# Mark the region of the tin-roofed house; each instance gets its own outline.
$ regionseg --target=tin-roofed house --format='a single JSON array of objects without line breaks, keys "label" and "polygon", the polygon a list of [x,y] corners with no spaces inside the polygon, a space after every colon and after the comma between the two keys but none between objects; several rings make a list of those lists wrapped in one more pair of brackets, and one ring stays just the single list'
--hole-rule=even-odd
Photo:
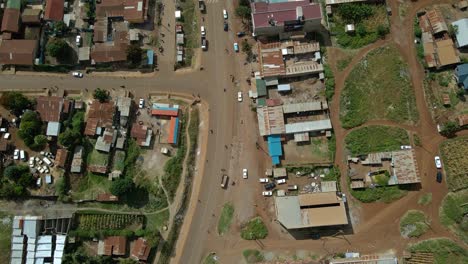
[{"label": "tin-roofed house", "polygon": [[43,122],[47,123],[47,129],[46,136],[52,136],[56,137],[59,135],[61,128],[61,122],[66,114],[70,112],[71,103],[66,99],[56,96],[40,96],[36,98],[36,110],[39,114]]}]

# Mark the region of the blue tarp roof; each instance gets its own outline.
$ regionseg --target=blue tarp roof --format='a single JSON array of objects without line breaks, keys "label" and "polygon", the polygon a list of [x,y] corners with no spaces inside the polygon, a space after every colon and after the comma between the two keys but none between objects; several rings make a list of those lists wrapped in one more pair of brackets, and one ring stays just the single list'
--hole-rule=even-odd
[{"label": "blue tarp roof", "polygon": [[154,61],[154,51],[152,50],[147,50],[147,64],[149,65],[153,65]]},{"label": "blue tarp roof", "polygon": [[178,140],[179,123],[179,119],[177,116],[175,123],[173,138],[173,142],[175,142],[172,144],[177,144]]},{"label": "blue tarp roof", "polygon": [[267,141],[268,141],[269,155],[271,156],[273,165],[276,165],[280,163],[280,158],[283,154],[282,152],[281,137],[278,135],[270,135],[272,136],[268,136]]},{"label": "blue tarp roof", "polygon": [[459,65],[456,67],[456,71],[455,72],[458,78],[458,84],[463,86],[465,88],[463,89],[468,89],[468,63],[464,63],[466,64]]}]

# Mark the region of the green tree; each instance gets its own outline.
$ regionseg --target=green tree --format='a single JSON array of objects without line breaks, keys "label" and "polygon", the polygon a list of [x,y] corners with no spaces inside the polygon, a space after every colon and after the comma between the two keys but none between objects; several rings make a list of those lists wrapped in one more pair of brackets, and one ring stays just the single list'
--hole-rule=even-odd
[{"label": "green tree", "polygon": [[94,92],[93,97],[101,102],[106,102],[109,98],[109,94],[106,90],[99,88],[97,88]]},{"label": "green tree", "polygon": [[460,130],[460,127],[458,123],[453,121],[449,121],[444,124],[442,129],[440,133],[445,136],[448,137],[453,137],[458,130]]},{"label": "green tree", "polygon": [[59,34],[63,34],[67,29],[67,26],[63,21],[59,21],[54,23],[54,28],[55,32]]},{"label": "green tree", "polygon": [[389,28],[383,25],[379,25],[377,28],[377,33],[380,37],[384,38],[383,37],[389,33]]},{"label": "green tree", "polygon": [[59,135],[58,140],[59,144],[60,144],[65,147],[68,148],[72,146],[77,143],[81,139],[81,135],[80,132],[76,131],[73,129],[67,128],[65,131],[60,134]]},{"label": "green tree", "polygon": [[4,169],[3,175],[9,179],[11,180],[15,180],[20,177],[22,172],[18,166],[14,165],[10,165]]},{"label": "green tree", "polygon": [[15,115],[19,115],[23,112],[22,111],[27,109],[31,109],[33,105],[33,102],[27,98],[22,94],[18,92],[3,92],[0,98],[0,104],[2,105],[9,110],[13,111]]},{"label": "green tree", "polygon": [[458,33],[458,27],[456,24],[455,26],[451,24],[449,24],[448,33],[450,37],[455,38]]},{"label": "green tree", "polygon": [[235,13],[238,17],[242,18],[242,20],[247,19],[247,20],[251,18],[251,10],[249,6],[240,5],[236,8]]},{"label": "green tree", "polygon": [[119,197],[124,195],[127,193],[131,192],[134,187],[134,184],[132,179],[130,178],[124,178],[122,179],[118,179],[113,182],[110,188],[111,193]]},{"label": "green tree", "polygon": [[356,31],[359,36],[363,37],[367,34],[367,30],[363,24],[359,24],[356,28]]},{"label": "green tree", "polygon": [[34,145],[36,149],[44,149],[48,141],[46,136],[44,135],[36,135],[34,138]]},{"label": "green tree", "polygon": [[75,113],[72,119],[72,127],[74,131],[81,132],[84,126],[84,119],[85,113],[84,111],[80,111]]},{"label": "green tree", "polygon": [[371,6],[367,4],[346,3],[344,4],[338,5],[338,14],[348,23],[357,23],[373,15],[374,12]]},{"label": "green tree", "polygon": [[129,258],[120,258],[119,260],[119,264],[138,264],[141,263],[136,260]]},{"label": "green tree", "polygon": [[42,123],[39,116],[36,112],[30,111],[26,111],[23,115],[18,134],[23,140],[28,147],[34,146],[33,145],[35,136],[40,134],[42,129]]},{"label": "green tree", "polygon": [[137,65],[141,63],[143,51],[139,45],[133,44],[134,45],[129,45],[126,51],[127,53],[127,58],[133,65]]},{"label": "green tree", "polygon": [[53,38],[48,41],[46,46],[46,50],[49,55],[58,59],[64,59],[67,54],[69,50],[69,47],[66,41],[60,38]]}]

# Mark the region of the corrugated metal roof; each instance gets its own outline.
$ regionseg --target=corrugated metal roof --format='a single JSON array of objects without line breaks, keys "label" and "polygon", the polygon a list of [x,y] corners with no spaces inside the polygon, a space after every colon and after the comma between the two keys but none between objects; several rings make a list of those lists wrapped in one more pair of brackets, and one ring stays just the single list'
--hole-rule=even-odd
[{"label": "corrugated metal roof", "polygon": [[278,86],[278,91],[290,91],[291,89],[291,85],[289,84],[281,84],[279,85]]},{"label": "corrugated metal roof", "polygon": [[456,32],[456,36],[457,42],[459,47],[463,47],[468,45],[468,18],[464,18],[456,21],[452,23],[453,26],[457,26],[458,28],[458,30]]},{"label": "corrugated metal roof", "polygon": [[60,131],[61,124],[58,122],[48,122],[46,135],[49,136],[57,136],[59,135]]},{"label": "corrugated metal roof", "polygon": [[297,123],[287,124],[285,126],[286,134],[291,134],[303,132],[313,132],[332,129],[332,125],[330,119],[324,119],[326,120],[310,121]]},{"label": "corrugated metal roof", "polygon": [[301,103],[291,104],[286,104],[282,106],[283,108],[283,112],[284,114],[295,113],[313,111],[325,110],[324,109],[321,101],[314,101],[312,102]]},{"label": "corrugated metal roof", "polygon": [[257,93],[259,97],[268,95],[267,94],[266,83],[263,79],[257,79],[255,80],[256,84]]}]

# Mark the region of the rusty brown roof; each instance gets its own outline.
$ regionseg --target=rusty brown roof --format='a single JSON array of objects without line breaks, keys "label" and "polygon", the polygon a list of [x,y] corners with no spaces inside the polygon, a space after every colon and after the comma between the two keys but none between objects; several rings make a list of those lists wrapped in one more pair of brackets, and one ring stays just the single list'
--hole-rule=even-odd
[{"label": "rusty brown roof", "polygon": [[46,20],[58,21],[62,21],[63,20],[64,10],[64,0],[47,0],[46,3],[46,8],[44,18]]},{"label": "rusty brown roof", "polygon": [[41,22],[41,20],[40,16],[42,12],[43,11],[39,9],[25,8],[23,12],[21,18],[22,23],[27,24],[37,24]]},{"label": "rusty brown roof", "polygon": [[38,111],[43,122],[59,122],[63,108],[63,98],[55,96],[40,96],[36,98],[36,103],[37,101],[36,107],[37,113]]},{"label": "rusty brown roof", "polygon": [[465,114],[458,116],[459,125],[462,126],[468,125],[468,114]]},{"label": "rusty brown roof", "polygon": [[147,14],[147,1],[145,0],[125,0],[123,5],[124,11],[124,19],[128,21],[138,23],[142,23],[145,21]]},{"label": "rusty brown roof", "polygon": [[63,168],[63,166],[64,168],[68,157],[68,153],[70,153],[65,149],[58,149],[56,155],[55,162],[57,165],[58,166]]},{"label": "rusty brown roof", "polygon": [[137,260],[145,261],[148,259],[151,249],[151,248],[146,239],[140,237],[138,240],[136,240],[133,248],[131,252],[131,257]]},{"label": "rusty brown roof", "polygon": [[109,45],[106,43],[96,43],[94,49],[91,53],[91,59],[96,63],[111,62],[126,61],[127,59],[126,48],[127,50],[128,44],[126,43],[118,43],[113,45]]},{"label": "rusty brown roof", "polygon": [[148,130],[148,126],[144,125],[139,125],[138,123],[134,123],[131,130],[131,137],[135,138],[139,141],[140,140],[146,140],[147,130]]},{"label": "rusty brown roof", "polygon": [[115,256],[121,256],[126,254],[126,238],[123,236],[110,236],[112,237],[107,237],[104,241],[104,255],[110,256],[114,255]]},{"label": "rusty brown roof", "polygon": [[85,135],[94,136],[96,133],[96,127],[108,127],[112,126],[114,113],[115,111],[115,107],[113,102],[106,102],[102,103],[96,100],[94,100],[90,106],[88,114],[88,118],[86,124],[85,131]]},{"label": "rusty brown roof", "polygon": [[11,8],[6,8],[4,12],[3,17],[1,29],[2,32],[5,32],[18,33],[19,29],[20,10]]},{"label": "rusty brown roof", "polygon": [[13,65],[33,65],[33,63],[36,53],[37,44],[37,40],[3,40],[0,46],[0,64]]}]

